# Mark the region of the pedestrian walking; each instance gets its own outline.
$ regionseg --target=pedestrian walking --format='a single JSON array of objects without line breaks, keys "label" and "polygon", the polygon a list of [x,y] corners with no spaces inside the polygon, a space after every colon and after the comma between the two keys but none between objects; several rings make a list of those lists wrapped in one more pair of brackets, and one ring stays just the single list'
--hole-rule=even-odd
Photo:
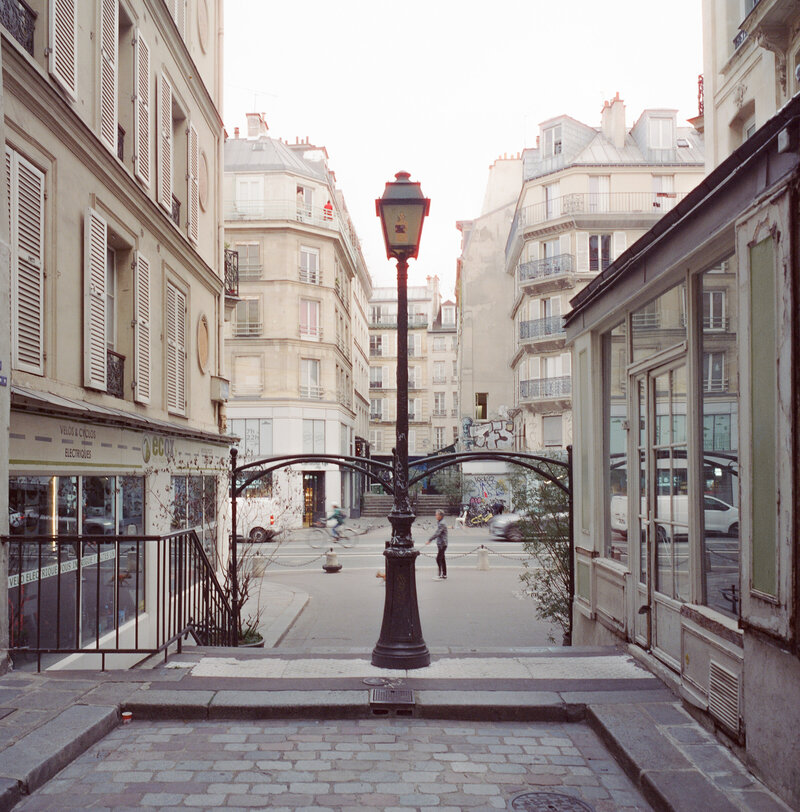
[{"label": "pedestrian walking", "polygon": [[435,514],[437,519],[437,527],[430,539],[426,542],[426,546],[435,540],[436,542],[438,551],[436,561],[438,567],[439,573],[437,580],[446,580],[447,576],[447,570],[445,556],[445,552],[447,548],[447,527],[444,521],[444,512],[438,509]]}]

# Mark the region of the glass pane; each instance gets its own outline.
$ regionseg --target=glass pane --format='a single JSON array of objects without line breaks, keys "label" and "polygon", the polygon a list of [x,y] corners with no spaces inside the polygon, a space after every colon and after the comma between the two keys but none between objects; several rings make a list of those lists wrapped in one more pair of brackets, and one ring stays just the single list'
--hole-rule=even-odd
[{"label": "glass pane", "polygon": [[119,586],[119,619],[121,624],[134,617],[137,611],[142,613],[145,608],[145,579],[144,574],[145,546],[143,542],[137,541],[135,537],[144,533],[144,478],[140,477],[127,476],[118,478],[120,513],[120,535],[131,536],[131,540],[120,543]]},{"label": "glass pane", "polygon": [[686,284],[682,283],[667,291],[632,314],[632,336],[633,360],[638,361],[652,356],[667,348],[672,347],[686,340],[687,331],[686,318]]},{"label": "glass pane", "polygon": [[700,387],[702,396],[703,442],[702,455],[703,487],[703,550],[702,563],[704,603],[731,617],[736,617],[739,611],[740,555],[738,457],[738,369],[737,334],[738,330],[737,265],[735,255],[727,260],[706,271],[701,277],[703,309],[700,327],[703,360]]}]

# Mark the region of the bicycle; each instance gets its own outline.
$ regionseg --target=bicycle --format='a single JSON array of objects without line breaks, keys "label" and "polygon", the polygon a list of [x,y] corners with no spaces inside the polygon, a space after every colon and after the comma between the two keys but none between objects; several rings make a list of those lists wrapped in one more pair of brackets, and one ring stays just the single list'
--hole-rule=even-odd
[{"label": "bicycle", "polygon": [[471,527],[481,527],[487,525],[494,515],[491,511],[487,511],[484,513],[477,513],[466,516],[466,526]]},{"label": "bicycle", "polygon": [[350,527],[340,526],[338,530],[338,538],[334,537],[333,528],[328,527],[326,522],[316,522],[312,527],[306,539],[311,548],[317,550],[337,544],[345,548],[350,548],[356,543],[358,535],[354,529]]}]

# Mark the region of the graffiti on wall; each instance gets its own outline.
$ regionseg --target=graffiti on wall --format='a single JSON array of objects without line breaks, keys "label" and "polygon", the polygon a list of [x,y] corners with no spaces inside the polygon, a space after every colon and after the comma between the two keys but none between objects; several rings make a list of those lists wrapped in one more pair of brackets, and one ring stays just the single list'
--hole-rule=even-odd
[{"label": "graffiti on wall", "polygon": [[502,450],[508,450],[513,448],[513,421],[507,420],[494,420],[474,423],[472,418],[467,417],[462,420],[462,439],[465,450],[483,451]]},{"label": "graffiti on wall", "polygon": [[464,501],[472,505],[478,505],[502,503],[509,508],[511,503],[511,497],[509,485],[506,478],[490,474],[477,474],[473,475],[465,474],[464,479]]}]

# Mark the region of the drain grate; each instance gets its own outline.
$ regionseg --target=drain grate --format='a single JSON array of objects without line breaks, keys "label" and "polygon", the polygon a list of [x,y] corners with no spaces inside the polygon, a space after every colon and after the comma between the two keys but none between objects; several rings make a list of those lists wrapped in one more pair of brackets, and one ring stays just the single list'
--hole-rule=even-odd
[{"label": "drain grate", "polygon": [[402,689],[381,687],[370,689],[370,705],[374,716],[386,716],[390,715],[401,716],[412,716],[414,703],[413,692],[409,689]]},{"label": "drain grate", "polygon": [[594,808],[586,802],[572,796],[550,792],[527,792],[513,798],[511,802],[511,809],[523,812],[595,812]]}]

